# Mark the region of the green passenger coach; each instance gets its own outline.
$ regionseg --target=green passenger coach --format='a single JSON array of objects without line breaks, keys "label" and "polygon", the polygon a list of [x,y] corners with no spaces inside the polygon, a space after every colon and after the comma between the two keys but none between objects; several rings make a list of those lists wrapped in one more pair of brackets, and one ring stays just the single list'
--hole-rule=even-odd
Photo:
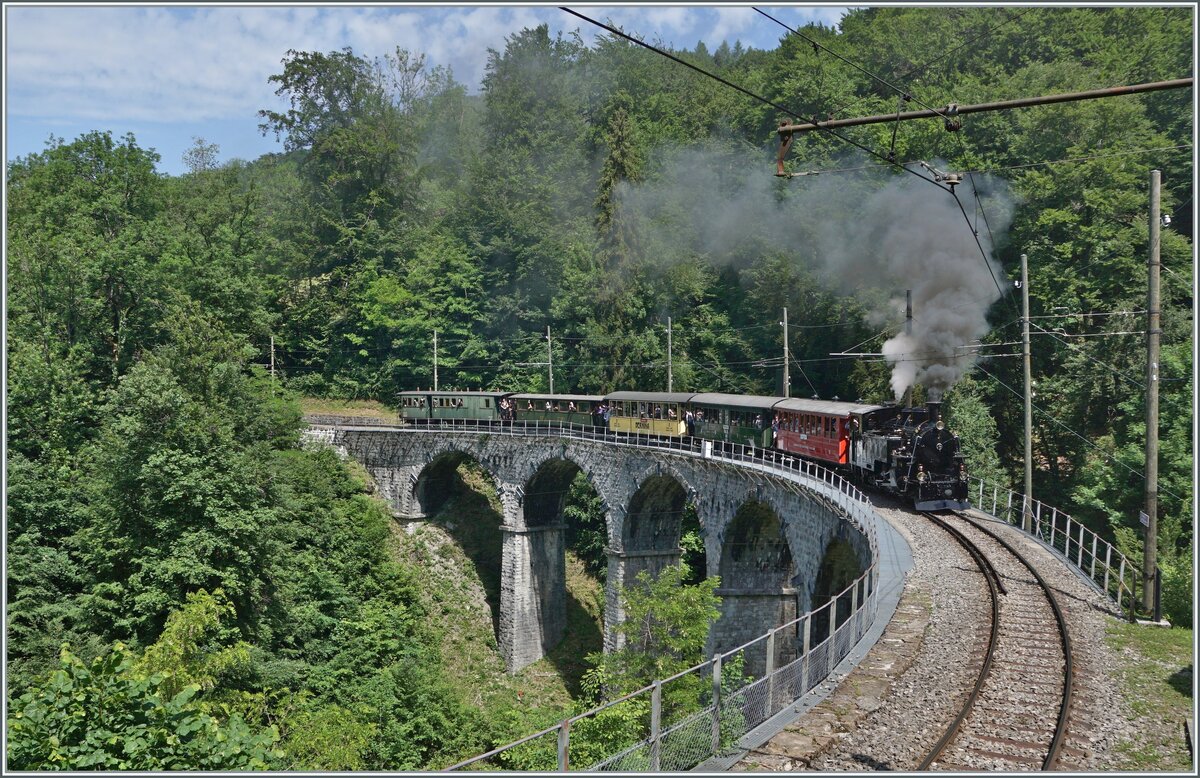
[{"label": "green passenger coach", "polygon": [[512,406],[515,421],[554,422],[565,424],[590,426],[595,424],[594,410],[603,402],[603,396],[583,395],[513,394],[507,397]]},{"label": "green passenger coach", "polygon": [[696,435],[702,438],[770,449],[773,445],[771,407],[782,398],[776,397],[714,393],[700,393],[693,396],[690,401],[695,418]]},{"label": "green passenger coach", "polygon": [[399,393],[400,415],[403,420],[465,420],[492,421],[499,420],[499,402],[508,393],[457,391],[408,391]]}]

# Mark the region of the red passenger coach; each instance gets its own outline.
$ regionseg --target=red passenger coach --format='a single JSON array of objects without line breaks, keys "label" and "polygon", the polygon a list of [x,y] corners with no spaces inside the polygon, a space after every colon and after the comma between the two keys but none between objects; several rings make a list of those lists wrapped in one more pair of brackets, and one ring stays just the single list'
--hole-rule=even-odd
[{"label": "red passenger coach", "polygon": [[775,443],[776,448],[810,458],[837,465],[849,464],[850,424],[852,419],[861,413],[877,410],[879,406],[833,401],[809,400],[791,398],[777,403],[771,408],[779,425]]}]

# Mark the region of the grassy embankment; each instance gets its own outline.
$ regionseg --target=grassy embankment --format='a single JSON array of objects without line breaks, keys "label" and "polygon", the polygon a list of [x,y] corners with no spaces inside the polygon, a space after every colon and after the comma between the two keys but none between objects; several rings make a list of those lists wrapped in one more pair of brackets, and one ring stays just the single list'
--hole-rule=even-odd
[{"label": "grassy embankment", "polygon": [[452,495],[433,520],[393,524],[394,549],[399,558],[420,569],[426,607],[441,633],[442,653],[448,680],[464,702],[483,711],[498,737],[513,740],[550,725],[569,715],[586,665],[583,657],[602,648],[603,590],[600,583],[585,572],[582,562],[567,552],[567,630],[565,639],[545,658],[514,674],[507,674],[497,643],[501,565],[501,508],[486,474],[465,464],[458,469],[459,483],[452,488]]},{"label": "grassy embankment", "polygon": [[300,402],[302,412],[306,414],[357,416],[378,419],[395,420],[397,416],[396,410],[374,400],[342,400],[308,397],[301,397]]},{"label": "grassy embankment", "polygon": [[1185,737],[1184,724],[1193,715],[1194,634],[1192,630],[1117,623],[1109,627],[1107,642],[1122,658],[1119,676],[1138,734],[1118,746],[1123,762],[1112,766],[1116,770],[1191,772],[1192,762]]}]

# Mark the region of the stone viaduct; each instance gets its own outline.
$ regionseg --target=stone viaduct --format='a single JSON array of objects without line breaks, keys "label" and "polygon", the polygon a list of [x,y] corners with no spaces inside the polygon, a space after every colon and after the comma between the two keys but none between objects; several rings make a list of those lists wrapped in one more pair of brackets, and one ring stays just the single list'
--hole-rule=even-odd
[{"label": "stone viaduct", "polygon": [[[875,552],[873,513],[868,504],[833,483],[731,460],[698,447],[691,451],[658,449],[624,444],[604,432],[579,437],[542,428],[537,434],[353,425],[343,421],[310,417],[309,443],[329,445],[364,465],[398,520],[421,521],[433,516],[447,497],[444,484],[464,460],[475,460],[493,479],[502,507],[502,564],[497,640],[510,672],[542,658],[565,634],[566,617],[564,501],[571,482],[581,470],[603,503],[606,520],[608,565],[604,636],[605,651],[617,646],[620,614],[617,584],[630,585],[641,570],[657,571],[680,560],[680,523],[685,505],[692,504],[700,521],[708,574],[721,576],[722,614],[709,634],[709,652],[731,649],[814,607],[870,566]],[[777,641],[780,663],[796,657],[795,636]]]}]

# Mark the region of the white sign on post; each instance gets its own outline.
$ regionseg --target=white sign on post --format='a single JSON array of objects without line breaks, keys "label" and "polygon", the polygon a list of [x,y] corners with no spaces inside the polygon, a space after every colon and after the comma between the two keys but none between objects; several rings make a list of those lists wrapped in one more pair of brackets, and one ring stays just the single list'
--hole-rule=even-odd
[{"label": "white sign on post", "polygon": [[1148,528],[1149,526],[1149,516],[1143,511],[1139,511],[1139,518],[1141,525]]}]

